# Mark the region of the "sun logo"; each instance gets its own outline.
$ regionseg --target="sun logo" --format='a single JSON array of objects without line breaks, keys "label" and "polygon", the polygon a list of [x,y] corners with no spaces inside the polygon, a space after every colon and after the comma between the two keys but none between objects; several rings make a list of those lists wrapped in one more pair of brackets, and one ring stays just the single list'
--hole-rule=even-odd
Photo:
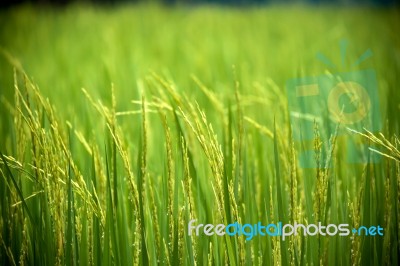
[{"label": "sun logo", "polygon": [[[333,71],[322,75],[292,79],[288,80],[286,85],[287,91],[293,140],[298,143],[300,166],[305,168],[330,167],[326,165],[315,165],[315,148],[316,128],[321,142],[322,160],[326,159],[326,154],[329,150],[329,141],[332,135],[343,137],[347,139],[347,162],[363,162],[367,161],[366,143],[360,143],[361,140],[350,134],[348,129],[359,131],[366,129],[372,132],[377,132],[381,128],[379,107],[378,86],[375,70],[371,69],[354,70],[345,72],[337,72],[338,67],[322,54],[318,53],[316,57]],[[354,69],[367,59],[372,56],[372,51],[367,49],[349,68]],[[340,45],[342,68],[346,68],[345,60],[348,42],[342,41]]]}]

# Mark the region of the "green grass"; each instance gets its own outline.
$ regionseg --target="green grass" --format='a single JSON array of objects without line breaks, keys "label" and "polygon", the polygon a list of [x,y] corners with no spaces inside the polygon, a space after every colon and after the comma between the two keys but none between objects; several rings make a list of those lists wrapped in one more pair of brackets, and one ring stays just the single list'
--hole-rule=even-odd
[{"label": "green grass", "polygon": [[[398,265],[400,250],[399,194],[400,184],[399,120],[400,104],[399,81],[400,63],[399,10],[359,8],[273,7],[239,9],[206,6],[172,8],[152,6],[128,6],[112,8],[72,6],[63,9],[24,6],[0,12],[0,90],[1,94],[0,119],[0,264],[80,265],[155,265],[159,264],[236,265]],[[340,140],[333,139],[327,156],[315,156],[329,159],[333,168],[302,169],[297,166],[297,153],[291,136],[285,82],[290,78],[319,75],[332,71],[314,57],[317,52],[325,54],[339,67],[337,71],[353,71],[348,67],[369,47],[375,55],[360,65],[360,69],[373,68],[377,73],[383,129],[380,135],[363,131],[361,137],[377,146],[383,155],[381,163],[347,164]],[[352,226],[380,225],[386,229],[383,237],[349,236],[345,237],[291,236],[284,242],[277,237],[256,237],[247,242],[244,237],[188,236],[187,225],[192,218],[201,223],[288,223],[348,223]],[[350,41],[345,66],[341,66],[339,42],[342,38]]]}]

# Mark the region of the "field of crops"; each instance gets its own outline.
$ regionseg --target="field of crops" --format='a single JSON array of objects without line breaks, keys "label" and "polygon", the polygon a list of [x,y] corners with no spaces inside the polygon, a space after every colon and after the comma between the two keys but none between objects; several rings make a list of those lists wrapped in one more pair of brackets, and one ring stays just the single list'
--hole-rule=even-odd
[{"label": "field of crops", "polygon": [[[143,5],[110,7],[71,5],[65,8],[22,6],[0,12],[0,261],[1,265],[304,265],[398,265],[400,260],[400,34],[400,13],[399,9],[286,6],[247,7],[195,6],[164,7]],[[337,135],[338,128],[326,138],[324,125],[313,120],[313,168],[299,166],[299,151],[291,129],[291,112],[286,84],[289,79],[357,71],[371,68],[376,74],[377,95],[372,100],[379,108],[378,119],[381,125],[379,132],[369,132],[361,127],[350,131],[370,147],[363,161],[349,162],[346,158],[349,149]],[[189,235],[188,224],[192,219],[198,224],[263,223],[348,224],[352,227],[380,225],[385,230],[383,235],[316,236],[293,235],[286,238],[256,235],[250,241],[244,236]],[[372,51],[373,55],[354,65],[365,51]]]}]

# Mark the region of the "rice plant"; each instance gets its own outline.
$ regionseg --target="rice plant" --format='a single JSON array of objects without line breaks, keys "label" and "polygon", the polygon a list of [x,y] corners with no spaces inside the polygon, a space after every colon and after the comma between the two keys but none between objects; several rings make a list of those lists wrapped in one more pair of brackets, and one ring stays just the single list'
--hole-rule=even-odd
[{"label": "rice plant", "polygon": [[[3,55],[0,164],[1,215],[0,220],[0,261],[2,265],[330,265],[398,265],[400,252],[399,221],[400,205],[399,94],[396,90],[398,83],[399,59],[391,54],[398,52],[399,39],[395,33],[399,23],[398,10],[345,10],[319,9],[317,14],[310,8],[273,8],[240,10],[206,7],[191,10],[141,6],[117,8],[110,12],[100,9],[74,6],[64,10],[43,10],[25,7],[7,12],[1,20],[8,23],[0,32]],[[335,132],[325,143],[321,138],[322,130],[315,122],[313,140],[315,168],[300,168],[298,162],[298,154],[292,136],[284,80],[294,75],[327,70],[315,62],[308,64],[317,47],[334,56],[333,48],[319,39],[322,34],[333,43],[343,34],[358,45],[368,41],[377,59],[371,63],[378,73],[384,126],[379,134],[364,130],[348,130],[369,144],[368,159],[380,154],[382,161],[351,164],[345,161],[345,148]],[[187,227],[191,220],[204,224],[251,224],[262,223],[348,224],[352,227],[379,225],[385,230],[383,235],[316,236],[292,235],[285,238],[256,235],[250,240],[244,235],[191,235]],[[314,24],[318,20],[313,32],[293,30],[296,24],[306,28]],[[304,52],[293,59],[294,50],[307,47],[306,40],[313,40]],[[254,25],[265,25],[265,32],[256,31]],[[369,36],[369,30],[374,30],[381,39]],[[283,14],[282,24],[273,23]],[[347,26],[355,30],[356,34],[347,31]],[[328,15],[335,21],[325,20]]]}]

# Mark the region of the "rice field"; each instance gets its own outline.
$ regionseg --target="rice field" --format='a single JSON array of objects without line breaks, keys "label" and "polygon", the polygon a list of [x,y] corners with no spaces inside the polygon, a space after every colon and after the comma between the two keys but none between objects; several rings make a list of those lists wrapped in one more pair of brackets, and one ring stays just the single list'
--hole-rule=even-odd
[{"label": "rice field", "polygon": [[[400,258],[400,92],[400,14],[398,9],[359,7],[268,6],[242,8],[215,6],[189,6],[127,5],[112,7],[75,5],[61,8],[26,5],[0,11],[0,156],[0,265],[398,265]],[[351,132],[373,148],[367,151],[367,162],[349,163],[346,159],[346,147],[335,133],[323,140],[324,128],[314,122],[312,145],[315,168],[299,167],[299,152],[293,138],[286,83],[289,79],[353,71],[357,69],[373,69],[376,74],[378,96],[380,132],[372,132],[359,128]],[[259,223],[349,224],[350,228],[378,225],[385,229],[383,235],[316,236],[292,235],[286,238],[256,235],[249,241],[245,235],[228,236],[189,235],[188,224],[193,219],[202,224]],[[369,48],[373,55],[355,67],[353,63]],[[335,69],[317,59],[318,52],[330,59]],[[344,39],[348,44],[345,58],[339,47]],[[378,163],[369,159],[376,155],[380,156]]]}]

